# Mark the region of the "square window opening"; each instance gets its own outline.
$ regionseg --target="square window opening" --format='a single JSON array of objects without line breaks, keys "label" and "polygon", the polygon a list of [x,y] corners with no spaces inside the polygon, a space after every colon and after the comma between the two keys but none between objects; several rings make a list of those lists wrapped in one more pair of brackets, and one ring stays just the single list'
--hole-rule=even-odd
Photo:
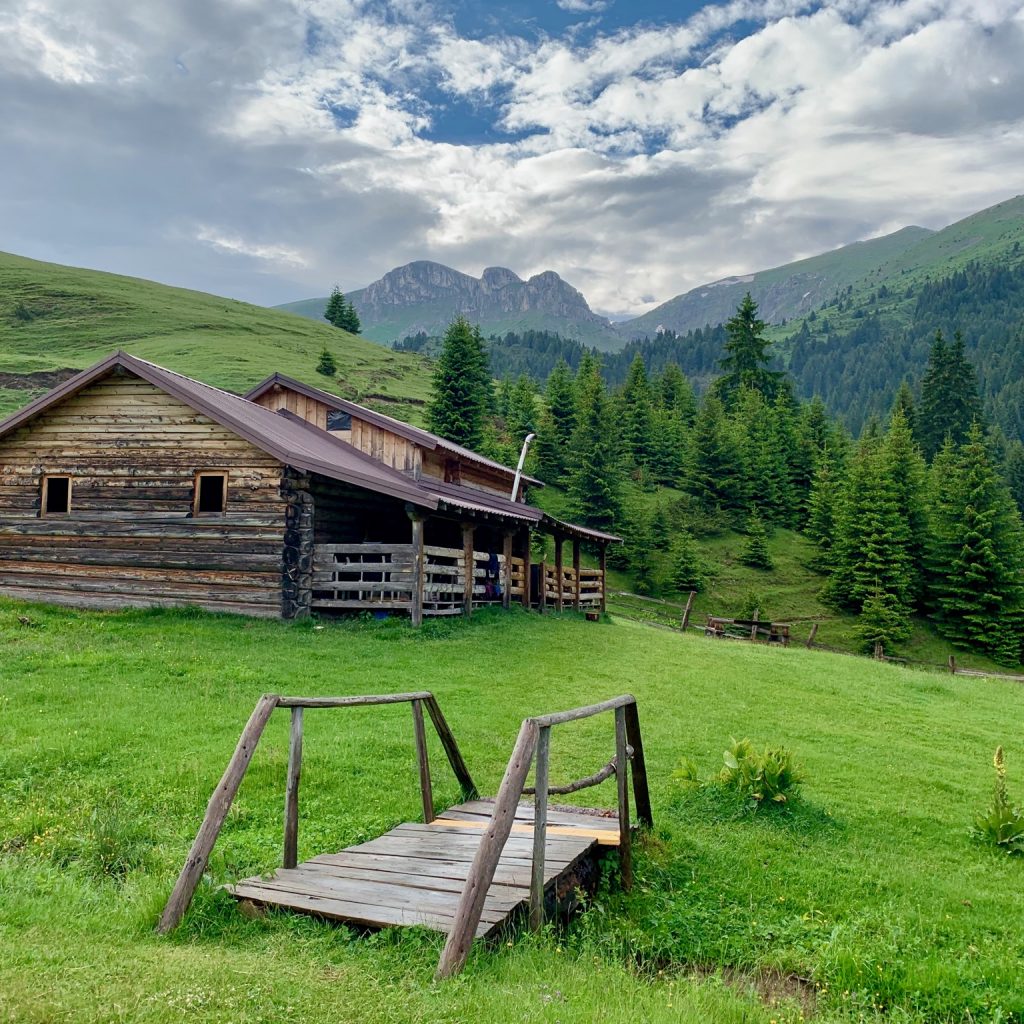
[{"label": "square window opening", "polygon": [[42,509],[44,515],[65,515],[70,513],[71,503],[71,478],[64,476],[46,476],[43,481]]},{"label": "square window opening", "polygon": [[226,511],[227,481],[226,474],[202,474],[197,477],[195,508],[195,514],[222,514]]},{"label": "square window opening", "polygon": [[351,421],[351,414],[347,412],[336,410],[332,410],[327,412],[327,431],[346,431],[351,430],[352,426]]}]

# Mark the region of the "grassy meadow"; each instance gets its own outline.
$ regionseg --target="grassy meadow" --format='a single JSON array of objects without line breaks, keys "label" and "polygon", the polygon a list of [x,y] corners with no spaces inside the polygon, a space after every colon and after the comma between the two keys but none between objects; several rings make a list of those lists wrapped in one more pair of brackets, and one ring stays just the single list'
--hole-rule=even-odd
[{"label": "grassy meadow", "polygon": [[[993,748],[1006,745],[1011,795],[1024,795],[1024,688],[1004,681],[938,675],[802,649],[771,649],[684,637],[618,618],[592,625],[572,616],[485,612],[468,621],[430,622],[417,634],[405,622],[279,623],[181,611],[79,612],[0,602],[0,1021],[448,1021],[853,1022],[1024,1021],[1024,864],[979,846],[967,835],[971,817],[990,800]],[[436,692],[482,792],[495,793],[521,718],[633,691],[639,700],[657,826],[637,856],[637,888],[627,897],[610,884],[571,926],[474,950],[464,975],[440,985],[431,981],[442,936],[408,929],[363,936],[345,928],[282,912],[247,920],[217,885],[279,864],[288,716],[277,712],[256,754],[191,912],[175,936],[159,940],[151,930],[241,728],[260,693],[346,694],[423,688]],[[300,858],[363,840],[417,814],[415,759],[408,710],[394,708],[308,711],[301,801]],[[777,813],[747,813],[714,789],[690,790],[672,776],[684,756],[711,775],[731,737],[788,745],[807,772],[802,798]],[[553,741],[553,782],[588,774],[612,753],[611,719],[597,718],[560,730]],[[440,750],[430,736],[437,807],[459,798]],[[615,788],[608,784],[576,796],[611,806]]]},{"label": "grassy meadow", "polygon": [[[83,369],[119,348],[210,384],[234,391],[243,391],[276,370],[319,383],[327,389],[408,419],[417,419],[428,396],[430,380],[425,361],[419,355],[395,352],[327,325],[276,310],[129,277],[39,262],[0,252],[0,374],[28,374],[67,368]],[[0,380],[0,416],[10,412],[40,392],[4,387]],[[315,368],[324,345],[332,351],[338,364],[337,380],[316,377]]]}]

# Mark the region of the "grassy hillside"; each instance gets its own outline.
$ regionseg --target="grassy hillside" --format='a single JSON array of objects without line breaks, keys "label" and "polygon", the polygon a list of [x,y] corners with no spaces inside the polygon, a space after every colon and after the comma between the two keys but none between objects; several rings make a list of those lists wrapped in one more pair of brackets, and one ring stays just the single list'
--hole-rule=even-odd
[{"label": "grassy hillside", "polygon": [[[410,417],[426,399],[430,382],[423,360],[417,355],[394,353],[329,326],[249,304],[133,278],[39,262],[8,254],[0,254],[0,414],[11,411],[52,383],[49,379],[23,376],[67,368],[83,368],[119,348],[215,385],[242,391],[275,370],[318,381],[349,397]],[[315,377],[315,365],[325,344],[336,356],[340,384]],[[8,374],[23,378],[13,388]]]},{"label": "grassy hillside", "polygon": [[[1019,1021],[1024,1015],[1023,864],[972,843],[966,828],[991,795],[991,751],[1006,744],[1012,796],[1024,793],[1024,689],[996,680],[952,678],[819,653],[725,644],[620,622],[592,624],[570,617],[485,613],[468,622],[433,622],[417,635],[405,623],[289,624],[176,612],[78,613],[0,602],[0,687],[4,741],[0,751],[0,1019],[24,1022],[302,1021],[689,1022]],[[323,693],[387,692],[416,687],[435,690],[482,790],[495,792],[521,717],[631,691],[639,698],[657,830],[637,858],[637,888],[627,897],[610,888],[572,927],[476,950],[463,977],[436,987],[430,980],[441,937],[406,931],[363,937],[341,927],[282,913],[247,921],[216,885],[278,863],[287,739],[286,716],[274,718],[232,811],[193,910],[172,940],[157,939],[151,929],[255,697],[264,691]],[[415,757],[407,715],[391,709],[308,713],[299,857],[357,842],[416,815]],[[807,773],[802,799],[779,813],[747,814],[717,790],[690,791],[671,777],[684,756],[713,773],[731,736],[791,746]],[[552,744],[556,781],[586,774],[608,757],[611,723],[599,719],[567,728]],[[437,804],[457,798],[440,751],[430,738]],[[615,789],[607,784],[579,795],[610,806]]]}]

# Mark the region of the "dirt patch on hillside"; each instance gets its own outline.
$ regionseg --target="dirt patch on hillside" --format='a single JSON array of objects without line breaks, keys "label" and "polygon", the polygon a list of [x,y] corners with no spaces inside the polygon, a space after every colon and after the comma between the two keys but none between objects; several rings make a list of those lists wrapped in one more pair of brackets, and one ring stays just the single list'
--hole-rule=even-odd
[{"label": "dirt patch on hillside", "polygon": [[40,371],[20,374],[0,372],[0,388],[19,390],[29,390],[52,389],[82,371],[72,368],[61,368],[56,370],[46,371]]}]

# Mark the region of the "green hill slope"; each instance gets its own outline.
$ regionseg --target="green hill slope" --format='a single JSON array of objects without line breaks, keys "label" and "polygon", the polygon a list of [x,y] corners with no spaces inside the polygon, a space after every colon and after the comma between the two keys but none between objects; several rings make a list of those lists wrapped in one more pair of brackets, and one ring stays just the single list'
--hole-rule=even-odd
[{"label": "green hill slope", "polygon": [[0,414],[11,411],[54,382],[52,371],[83,368],[119,348],[220,387],[241,391],[275,370],[312,380],[320,351],[326,344],[334,354],[339,367],[338,381],[321,383],[347,396],[410,418],[425,401],[430,383],[424,360],[417,355],[393,352],[329,326],[263,307],[138,279],[36,261],[9,254],[0,254]]}]

